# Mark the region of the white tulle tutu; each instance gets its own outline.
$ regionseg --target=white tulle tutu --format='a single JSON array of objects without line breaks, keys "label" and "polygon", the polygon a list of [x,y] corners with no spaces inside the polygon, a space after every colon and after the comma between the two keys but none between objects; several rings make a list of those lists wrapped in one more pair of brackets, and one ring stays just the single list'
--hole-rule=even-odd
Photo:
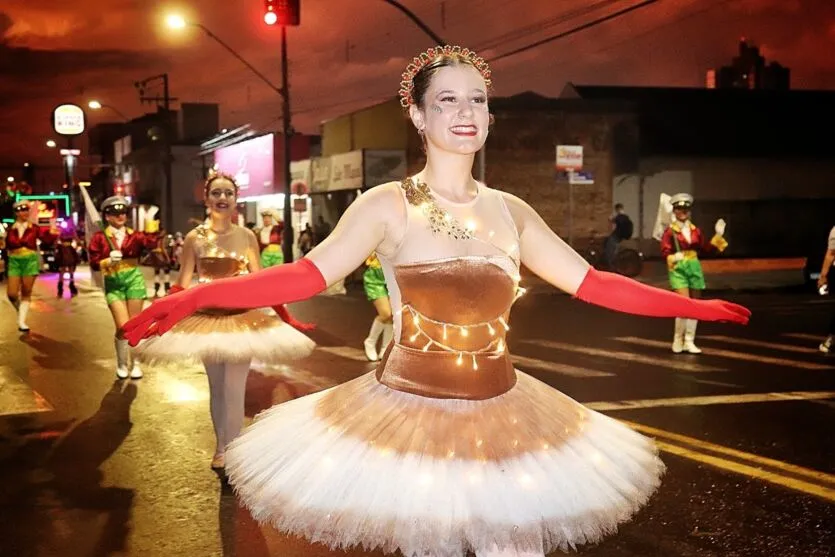
[{"label": "white tulle tutu", "polygon": [[196,313],[182,320],[164,335],[144,340],[135,348],[134,354],[141,361],[153,364],[187,360],[210,362],[241,362],[256,360],[267,363],[279,363],[301,359],[311,354],[316,344],[305,335],[266,310],[259,309],[233,313],[228,312]]},{"label": "white tulle tutu", "polygon": [[544,553],[597,541],[630,518],[658,487],[664,467],[652,442],[617,421],[590,410],[530,376],[518,371],[518,382],[508,393],[486,400],[434,399],[393,390],[379,383],[372,372],[348,383],[276,406],[258,415],[255,422],[226,449],[226,473],[239,496],[259,522],[268,522],[281,531],[302,536],[335,549],[354,546],[420,556],[448,557],[495,548]]}]

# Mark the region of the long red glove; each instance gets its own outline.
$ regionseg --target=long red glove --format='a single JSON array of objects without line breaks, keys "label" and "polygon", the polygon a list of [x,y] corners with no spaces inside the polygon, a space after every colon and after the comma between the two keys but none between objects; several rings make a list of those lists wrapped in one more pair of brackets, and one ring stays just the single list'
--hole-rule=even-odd
[{"label": "long red glove", "polygon": [[281,304],[272,308],[276,313],[284,322],[302,332],[307,332],[315,330],[317,324],[301,322],[294,318],[285,305]]},{"label": "long red glove", "polygon": [[576,297],[586,302],[624,313],[655,317],[675,317],[690,318],[707,321],[724,321],[744,324],[748,323],[751,312],[743,306],[721,300],[701,300],[689,298],[672,292],[648,286],[614,273],[602,272],[591,268],[576,293]]},{"label": "long red glove", "polygon": [[163,334],[172,328],[175,324],[196,311],[204,308],[247,309],[270,307],[307,299],[326,289],[326,282],[318,269],[309,259],[302,259],[294,263],[271,267],[265,270],[242,276],[217,280],[209,283],[201,284],[161,299],[127,322],[124,327],[124,337],[135,347],[143,338]]}]

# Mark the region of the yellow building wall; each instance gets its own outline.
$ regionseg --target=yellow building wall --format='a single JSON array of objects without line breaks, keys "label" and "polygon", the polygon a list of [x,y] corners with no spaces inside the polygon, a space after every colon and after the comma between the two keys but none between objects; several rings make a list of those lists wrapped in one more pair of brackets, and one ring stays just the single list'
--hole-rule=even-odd
[{"label": "yellow building wall", "polygon": [[322,155],[327,156],[362,149],[406,149],[408,145],[408,131],[411,126],[397,98],[383,103],[327,121],[322,126]]}]

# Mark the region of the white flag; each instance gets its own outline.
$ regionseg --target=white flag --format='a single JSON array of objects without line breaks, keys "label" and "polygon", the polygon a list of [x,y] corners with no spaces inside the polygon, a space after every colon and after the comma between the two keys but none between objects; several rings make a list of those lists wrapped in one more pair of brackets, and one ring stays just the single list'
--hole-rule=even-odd
[{"label": "white flag", "polygon": [[[92,200],[85,186],[79,186],[84,203],[85,209],[85,243],[88,248],[94,233],[100,230],[104,231],[104,226],[101,217]],[[103,288],[103,280],[101,272],[91,271],[91,276],[93,284],[99,288]]]},{"label": "white flag", "polygon": [[662,192],[660,195],[659,204],[656,221],[653,230],[652,237],[658,241],[661,241],[665,230],[672,223],[672,206],[670,202],[671,196]]}]

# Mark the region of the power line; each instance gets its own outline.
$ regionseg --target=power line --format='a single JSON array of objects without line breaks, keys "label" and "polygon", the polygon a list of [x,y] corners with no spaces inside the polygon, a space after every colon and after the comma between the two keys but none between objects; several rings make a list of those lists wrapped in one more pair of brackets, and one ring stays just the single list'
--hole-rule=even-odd
[{"label": "power line", "polygon": [[544,21],[514,30],[489,40],[479,46],[477,50],[485,50],[499,46],[503,42],[508,42],[522,38],[529,34],[543,30],[593,12],[610,5],[624,1],[622,0],[603,0],[596,3],[563,13]]},{"label": "power line", "polygon": [[660,0],[644,0],[644,1],[629,7],[610,14],[549,37],[492,58],[487,61],[494,62],[521,53],[580,32],[638,10],[649,6],[658,2]]}]

